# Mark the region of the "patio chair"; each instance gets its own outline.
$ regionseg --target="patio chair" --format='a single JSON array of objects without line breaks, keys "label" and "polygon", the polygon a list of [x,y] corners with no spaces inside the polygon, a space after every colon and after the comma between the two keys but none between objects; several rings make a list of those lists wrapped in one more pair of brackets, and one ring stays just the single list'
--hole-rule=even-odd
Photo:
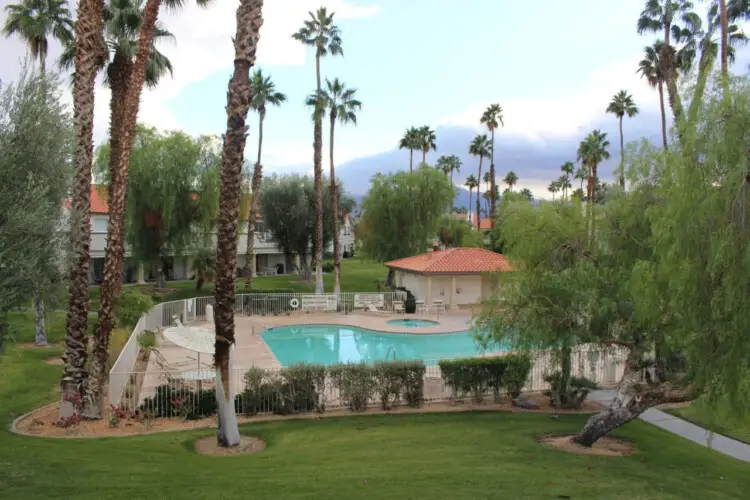
[{"label": "patio chair", "polygon": [[387,314],[387,311],[383,311],[385,310],[379,308],[372,304],[367,304],[365,307],[365,311],[368,312],[382,314]]},{"label": "patio chair", "polygon": [[422,300],[416,300],[415,303],[417,315],[426,315],[427,311],[427,308],[424,301]]},{"label": "patio chair", "polygon": [[405,309],[404,302],[400,301],[393,301],[393,309],[394,313],[400,314],[404,314],[405,313]]}]

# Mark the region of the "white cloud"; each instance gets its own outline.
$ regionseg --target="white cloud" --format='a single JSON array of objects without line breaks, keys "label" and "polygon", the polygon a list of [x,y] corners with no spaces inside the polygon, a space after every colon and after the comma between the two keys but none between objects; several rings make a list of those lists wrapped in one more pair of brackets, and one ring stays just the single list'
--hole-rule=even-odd
[{"label": "white cloud", "polygon": [[[615,62],[589,74],[578,91],[570,94],[561,94],[551,98],[503,100],[501,96],[497,101],[502,105],[504,113],[504,125],[499,134],[520,136],[533,141],[543,141],[547,139],[563,139],[580,136],[580,130],[604,118],[607,105],[613,95],[621,89],[625,89],[632,94],[636,103],[642,111],[658,111],[658,95],[636,72],[640,56],[631,59]],[[479,118],[484,110],[491,102],[478,103],[463,111],[441,119],[438,125],[466,126],[480,129]],[[549,84],[554,87],[554,78],[551,76]]]}]

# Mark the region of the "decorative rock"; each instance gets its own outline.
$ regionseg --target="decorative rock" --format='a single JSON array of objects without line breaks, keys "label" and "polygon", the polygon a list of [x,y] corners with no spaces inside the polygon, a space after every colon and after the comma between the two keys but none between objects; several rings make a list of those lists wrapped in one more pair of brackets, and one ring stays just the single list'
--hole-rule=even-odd
[{"label": "decorative rock", "polygon": [[538,410],[539,408],[538,404],[533,399],[528,396],[524,395],[520,395],[520,396],[512,401],[514,406],[525,409],[534,410]]}]

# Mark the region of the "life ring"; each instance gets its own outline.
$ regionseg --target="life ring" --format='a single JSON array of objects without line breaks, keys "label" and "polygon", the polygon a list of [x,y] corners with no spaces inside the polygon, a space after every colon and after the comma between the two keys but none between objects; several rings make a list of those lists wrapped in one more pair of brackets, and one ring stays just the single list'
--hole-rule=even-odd
[{"label": "life ring", "polygon": [[290,300],[289,305],[293,308],[295,309],[299,307],[299,300],[296,298],[294,298]]}]

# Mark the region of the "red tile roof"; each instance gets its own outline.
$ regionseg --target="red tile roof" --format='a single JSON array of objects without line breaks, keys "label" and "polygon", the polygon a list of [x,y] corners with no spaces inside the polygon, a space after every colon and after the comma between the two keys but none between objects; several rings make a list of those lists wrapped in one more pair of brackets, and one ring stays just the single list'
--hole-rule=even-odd
[{"label": "red tile roof", "polygon": [[[487,230],[491,229],[491,222],[489,218],[482,218],[480,221],[480,230]],[[470,222],[472,226],[476,227],[476,219],[477,221],[476,215],[472,212]],[[468,214],[456,214],[456,218],[461,219],[468,219]]]},{"label": "red tile roof", "polygon": [[503,255],[485,249],[460,247],[438,251],[429,252],[415,256],[387,262],[386,267],[426,274],[472,274],[513,270]]}]

